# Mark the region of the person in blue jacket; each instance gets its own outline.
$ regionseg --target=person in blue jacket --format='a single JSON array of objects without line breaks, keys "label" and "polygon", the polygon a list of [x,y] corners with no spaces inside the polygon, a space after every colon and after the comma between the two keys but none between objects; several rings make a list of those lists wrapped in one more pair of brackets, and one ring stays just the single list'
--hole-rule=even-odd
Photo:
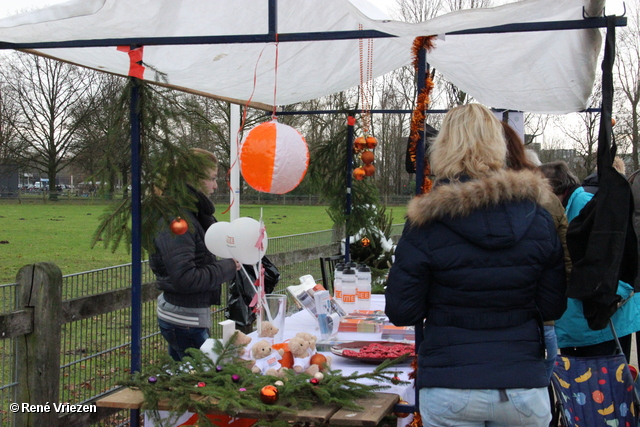
[{"label": "person in blue jacket", "polygon": [[[558,344],[561,354],[581,357],[614,355],[617,351],[617,346],[610,328],[599,330],[590,329],[583,313],[582,301],[569,297],[566,312],[555,324]],[[584,190],[579,180],[570,170],[566,162],[558,161],[544,164],[539,167],[549,180],[554,192],[565,207],[569,223],[579,214],[582,209],[593,197],[593,193]],[[632,333],[640,330],[640,296],[633,294],[633,287],[621,280],[618,285],[617,294],[621,296],[622,304],[611,318],[627,361],[630,359]]]},{"label": "person in blue jacket", "polygon": [[469,104],[450,109],[430,150],[431,168],[437,179],[431,192],[414,198],[408,206],[407,219],[387,281],[385,311],[391,322],[398,326],[422,324],[424,318],[424,338],[419,348],[416,386],[419,390],[420,413],[425,426],[548,426],[552,416],[548,394],[549,377],[546,373],[543,322],[560,318],[566,307],[566,282],[562,248],[552,217],[542,205],[554,195],[544,177],[538,171],[505,169],[507,151],[501,124],[490,110],[478,104]]}]

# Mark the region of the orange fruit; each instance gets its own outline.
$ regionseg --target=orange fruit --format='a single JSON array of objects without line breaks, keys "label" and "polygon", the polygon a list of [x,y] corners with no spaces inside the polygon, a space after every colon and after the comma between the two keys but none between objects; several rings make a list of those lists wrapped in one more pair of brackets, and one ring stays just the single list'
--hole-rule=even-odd
[{"label": "orange fruit", "polygon": [[367,164],[367,165],[372,163],[374,160],[374,153],[371,151],[364,151],[361,155],[361,159],[363,163]]}]

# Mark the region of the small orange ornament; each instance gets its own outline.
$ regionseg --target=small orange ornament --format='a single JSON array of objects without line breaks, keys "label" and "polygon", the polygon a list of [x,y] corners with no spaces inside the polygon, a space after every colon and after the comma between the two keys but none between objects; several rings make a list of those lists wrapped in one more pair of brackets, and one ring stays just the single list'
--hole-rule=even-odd
[{"label": "small orange ornament", "polygon": [[182,235],[186,233],[188,229],[188,225],[187,221],[181,218],[176,218],[171,222],[170,227],[171,231],[175,234],[178,235]]},{"label": "small orange ornament", "polygon": [[371,151],[364,151],[361,155],[360,157],[363,163],[367,164],[371,164],[374,160],[374,153]]},{"label": "small orange ornament", "polygon": [[614,126],[615,126],[616,122],[615,118],[612,118],[611,121],[611,125]]},{"label": "small orange ornament", "polygon": [[[405,418],[411,414],[408,412],[394,412],[394,416],[395,415],[399,418]],[[397,404],[400,405],[409,405],[409,403],[407,401],[400,399]]]},{"label": "small orange ornament", "polygon": [[354,145],[354,149],[357,153],[358,152],[365,148],[366,142],[366,141],[364,137],[356,137],[353,144]]},{"label": "small orange ornament", "polygon": [[362,246],[366,247],[370,245],[370,239],[366,237],[363,237],[361,240],[361,242]]},{"label": "small orange ornament", "polygon": [[294,361],[293,355],[292,355],[291,351],[285,351],[282,355],[282,357],[280,361],[281,366],[288,369],[292,369]]},{"label": "small orange ornament", "polygon": [[260,398],[263,403],[268,404],[274,404],[278,399],[278,389],[272,385],[268,385],[263,387],[260,391]]},{"label": "small orange ornament", "polygon": [[355,168],[353,172],[353,178],[356,180],[360,180],[364,179],[365,175],[365,171],[363,168],[357,167],[359,168]]},{"label": "small orange ornament", "polygon": [[363,166],[363,169],[365,173],[365,176],[370,176],[374,175],[375,171],[375,166],[372,164],[367,164]]},{"label": "small orange ornament", "polygon": [[370,136],[366,138],[366,147],[372,150],[373,149],[375,149],[378,143],[377,139],[375,137],[371,136]]},{"label": "small orange ornament", "polygon": [[319,366],[320,368],[324,368],[325,364],[326,364],[327,360],[325,356],[319,353],[317,353],[310,357],[310,364]]}]

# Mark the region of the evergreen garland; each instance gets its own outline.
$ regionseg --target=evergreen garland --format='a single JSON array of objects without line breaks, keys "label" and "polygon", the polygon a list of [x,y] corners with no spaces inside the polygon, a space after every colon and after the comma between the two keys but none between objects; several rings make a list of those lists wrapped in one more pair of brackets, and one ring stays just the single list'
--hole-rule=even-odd
[{"label": "evergreen garland", "polygon": [[[184,216],[183,209],[196,210],[196,199],[188,191],[185,183],[197,183],[206,177],[206,173],[213,165],[206,157],[192,153],[186,142],[175,134],[175,130],[182,119],[183,110],[177,107],[176,100],[170,97],[170,92],[161,90],[141,81],[130,80],[123,97],[128,97],[133,85],[139,85],[140,97],[141,131],[141,176],[142,218],[142,247],[148,251],[154,250],[153,239],[163,222],[168,226],[175,217]],[[128,194],[120,203],[112,205],[101,217],[101,222],[93,237],[92,247],[100,241],[115,252],[122,241],[126,241],[128,251],[131,243],[131,198]]]},{"label": "evergreen garland", "polygon": [[[235,340],[231,338],[225,346],[217,340],[212,351],[219,355],[215,362],[198,349],[187,349],[188,356],[178,363],[165,354],[159,364],[147,366],[143,372],[135,373],[129,381],[120,382],[121,385],[141,390],[145,400],[144,409],[149,410],[157,425],[171,425],[186,411],[198,413],[201,425],[213,425],[205,415],[213,411],[224,412],[232,416],[244,409],[254,409],[272,416],[260,423],[275,426],[289,424],[276,418],[278,413],[307,409],[318,403],[333,404],[346,408],[358,410],[365,409],[355,404],[355,399],[370,396],[373,392],[389,388],[385,383],[398,383],[392,378],[397,374],[389,368],[405,359],[404,357],[385,361],[370,373],[361,374],[357,372],[343,377],[341,370],[328,370],[317,386],[310,381],[314,377],[303,373],[297,374],[292,370],[286,370],[283,378],[252,373],[248,361],[237,357],[239,347],[232,344]],[[273,385],[277,381],[283,381],[283,385],[278,386],[278,401],[273,404],[262,403],[260,392],[264,386]],[[161,419],[158,412],[159,403],[165,400],[171,402],[172,409],[170,418]],[[361,384],[364,379],[374,380],[377,384]],[[239,379],[234,382],[234,375]]]}]

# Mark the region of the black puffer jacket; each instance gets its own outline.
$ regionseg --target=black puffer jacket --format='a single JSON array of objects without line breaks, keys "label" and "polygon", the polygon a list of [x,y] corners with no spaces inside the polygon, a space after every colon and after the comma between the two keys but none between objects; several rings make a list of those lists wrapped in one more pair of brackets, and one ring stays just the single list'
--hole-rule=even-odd
[{"label": "black puffer jacket", "polygon": [[190,227],[188,232],[179,236],[170,231],[165,221],[161,221],[161,230],[155,239],[155,251],[150,258],[150,266],[156,276],[158,289],[164,291],[164,297],[167,302],[182,307],[202,308],[220,304],[221,292],[221,285],[235,277],[236,270],[234,260],[230,259],[216,260],[215,256],[206,248],[204,239],[205,231],[192,212],[186,212],[185,217],[189,217]]},{"label": "black puffer jacket", "polygon": [[386,291],[386,314],[395,325],[412,325],[425,318],[424,340],[419,349],[418,387],[440,387],[466,389],[536,388],[547,386],[549,381],[543,364],[544,348],[542,321],[559,319],[566,307],[563,252],[551,215],[539,204],[547,197],[554,197],[548,185],[540,175],[529,171],[500,171],[488,178],[438,185],[429,194],[413,199],[409,206],[407,223],[395,253],[395,262],[390,271]]}]

